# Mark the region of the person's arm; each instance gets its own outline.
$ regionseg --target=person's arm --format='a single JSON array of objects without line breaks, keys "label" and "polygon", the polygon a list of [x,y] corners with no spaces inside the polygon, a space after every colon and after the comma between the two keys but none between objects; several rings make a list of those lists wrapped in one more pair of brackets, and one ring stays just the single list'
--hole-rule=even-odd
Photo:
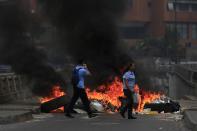
[{"label": "person's arm", "polygon": [[90,75],[91,75],[90,71],[86,68],[82,68],[80,71],[83,76]]},{"label": "person's arm", "polygon": [[88,69],[87,67],[86,69],[86,75],[91,75],[91,73]]},{"label": "person's arm", "polygon": [[86,64],[84,64],[84,67],[86,75],[91,75],[91,73],[88,68]]}]

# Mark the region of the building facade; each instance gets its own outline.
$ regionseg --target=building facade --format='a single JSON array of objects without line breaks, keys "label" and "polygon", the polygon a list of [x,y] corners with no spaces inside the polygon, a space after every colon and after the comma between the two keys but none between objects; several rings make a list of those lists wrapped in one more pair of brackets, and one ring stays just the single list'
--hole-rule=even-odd
[{"label": "building facade", "polygon": [[185,44],[187,43],[197,45],[197,1],[195,0],[129,0],[129,3],[128,10],[125,16],[125,24],[121,27],[123,31],[123,37],[128,40],[131,40],[142,39],[145,37],[153,37],[160,38],[164,36],[166,32],[167,29],[171,29],[176,27],[176,31],[179,37],[180,43],[184,45]]},{"label": "building facade", "polygon": [[[153,37],[160,38],[164,36],[166,32],[166,29],[171,29],[176,27],[176,30],[180,40],[180,43],[184,45],[187,43],[197,45],[197,0],[128,0],[127,9],[126,13],[124,18],[126,22],[125,22],[121,26],[121,33],[123,38],[129,41],[133,41],[145,38],[146,37]],[[20,0],[24,5],[22,6],[27,8],[31,13],[35,12],[37,7],[36,7],[38,0]],[[13,1],[11,0],[0,0],[0,4],[5,3],[5,1]]]}]

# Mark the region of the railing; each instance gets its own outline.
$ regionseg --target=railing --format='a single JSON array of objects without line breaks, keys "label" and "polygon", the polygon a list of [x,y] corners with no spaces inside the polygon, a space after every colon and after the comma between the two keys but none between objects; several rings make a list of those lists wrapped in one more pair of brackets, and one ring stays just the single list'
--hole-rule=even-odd
[{"label": "railing", "polygon": [[23,88],[22,79],[21,81],[21,76],[17,75],[16,75],[13,73],[2,73],[4,74],[0,74],[0,103],[2,103],[6,101],[9,101],[13,99],[18,99],[21,95],[23,90],[22,86]]},{"label": "railing", "polygon": [[183,80],[189,85],[193,87],[197,88],[197,70],[193,68],[187,66],[181,65],[174,65],[171,70],[171,72],[175,74],[180,78]]}]

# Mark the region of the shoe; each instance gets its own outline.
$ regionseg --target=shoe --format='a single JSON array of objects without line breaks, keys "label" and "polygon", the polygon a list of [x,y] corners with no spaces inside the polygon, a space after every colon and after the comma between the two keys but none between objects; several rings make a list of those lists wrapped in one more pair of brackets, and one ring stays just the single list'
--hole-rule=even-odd
[{"label": "shoe", "polygon": [[122,112],[120,112],[120,115],[124,118],[125,118],[125,114]]},{"label": "shoe", "polygon": [[137,117],[132,116],[128,116],[128,119],[137,119]]},{"label": "shoe", "polygon": [[70,115],[72,114],[66,113],[65,116],[69,118],[74,118],[74,116]]},{"label": "shoe", "polygon": [[88,117],[91,118],[98,116],[95,114],[89,114]]}]

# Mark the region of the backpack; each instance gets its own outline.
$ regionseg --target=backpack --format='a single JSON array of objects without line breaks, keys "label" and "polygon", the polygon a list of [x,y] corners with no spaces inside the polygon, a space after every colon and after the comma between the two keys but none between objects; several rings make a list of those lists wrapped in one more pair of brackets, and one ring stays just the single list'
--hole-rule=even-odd
[{"label": "backpack", "polygon": [[77,85],[79,82],[79,70],[83,68],[77,68],[79,69],[74,68],[73,72],[72,70],[72,75],[71,82],[73,86],[77,86]]}]

